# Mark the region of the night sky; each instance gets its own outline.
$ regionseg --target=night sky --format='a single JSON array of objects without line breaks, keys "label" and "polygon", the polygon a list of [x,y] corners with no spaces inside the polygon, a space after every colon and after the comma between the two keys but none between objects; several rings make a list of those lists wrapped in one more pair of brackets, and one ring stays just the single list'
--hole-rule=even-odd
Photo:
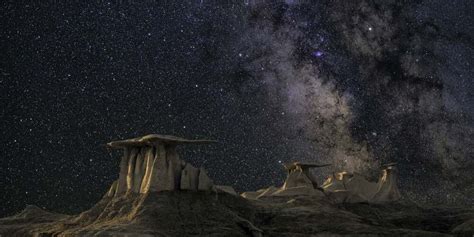
[{"label": "night sky", "polygon": [[[11,215],[30,203],[56,212],[75,213],[86,209],[98,201],[118,175],[119,153],[107,151],[104,146],[106,142],[154,133],[219,140],[217,144],[180,147],[183,159],[197,166],[204,166],[217,184],[233,185],[239,192],[282,183],[285,175],[281,163],[295,160],[333,163],[334,168],[373,174],[383,162],[399,162],[400,186],[405,195],[419,202],[473,203],[474,181],[472,175],[474,152],[474,44],[474,4],[469,0],[447,1],[368,1],[243,1],[156,1],[141,3],[130,1],[93,1],[89,3],[51,1],[22,4],[15,1],[3,1],[0,6],[0,127],[2,134],[0,138],[0,216]],[[326,168],[318,175],[321,179],[332,171]]]}]

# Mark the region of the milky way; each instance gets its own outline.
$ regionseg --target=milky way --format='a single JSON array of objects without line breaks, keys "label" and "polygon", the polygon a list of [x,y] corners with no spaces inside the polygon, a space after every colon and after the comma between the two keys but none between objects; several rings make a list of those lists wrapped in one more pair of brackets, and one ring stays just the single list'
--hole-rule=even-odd
[{"label": "milky way", "polygon": [[[285,176],[280,163],[296,160],[331,162],[335,168],[370,173],[384,162],[398,162],[401,175],[401,186],[405,194],[419,201],[472,202],[473,182],[470,170],[473,166],[473,121],[474,109],[472,4],[468,1],[445,2],[437,1],[387,1],[376,4],[371,1],[341,4],[334,1],[291,1],[267,3],[252,1],[218,3],[203,1],[176,3],[169,1],[148,1],[144,4],[102,1],[88,4],[77,2],[71,4],[49,3],[24,5],[8,1],[1,3],[0,65],[1,143],[0,189],[2,205],[0,215],[12,214],[30,203],[55,211],[71,213],[86,209],[98,200],[117,176],[119,154],[108,152],[103,145],[108,141],[153,133],[170,134],[192,138],[212,138],[220,141],[216,145],[187,147],[182,150],[184,160],[208,169],[211,177],[219,183],[233,186],[240,191],[280,184]],[[320,179],[331,170],[323,170]]]}]

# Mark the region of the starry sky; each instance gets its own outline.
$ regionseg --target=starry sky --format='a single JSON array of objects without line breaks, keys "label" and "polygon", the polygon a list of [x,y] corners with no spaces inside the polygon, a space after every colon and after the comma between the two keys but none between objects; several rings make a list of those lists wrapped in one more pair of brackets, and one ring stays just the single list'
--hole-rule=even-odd
[{"label": "starry sky", "polygon": [[[298,160],[333,164],[334,169],[373,173],[385,162],[398,162],[401,176],[400,185],[405,195],[422,202],[472,203],[474,190],[472,174],[474,151],[474,102],[473,5],[469,0],[447,1],[353,1],[233,1],[103,1],[86,3],[50,1],[26,3],[3,1],[0,6],[0,127],[2,134],[0,138],[0,216],[14,214],[29,204],[64,213],[74,213],[87,209],[101,198],[118,174],[119,153],[107,151],[103,145],[109,141],[156,133],[195,138],[210,138],[220,141],[212,145],[181,147],[182,158],[196,166],[204,166],[216,183],[234,186],[239,192],[282,183],[285,175],[281,163]],[[326,169],[317,174],[321,179],[331,171]]]}]

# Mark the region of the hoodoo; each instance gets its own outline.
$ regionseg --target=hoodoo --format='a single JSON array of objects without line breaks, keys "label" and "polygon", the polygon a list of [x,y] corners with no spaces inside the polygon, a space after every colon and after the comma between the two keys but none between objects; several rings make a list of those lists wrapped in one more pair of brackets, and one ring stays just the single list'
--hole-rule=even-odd
[{"label": "hoodoo", "polygon": [[252,192],[245,192],[240,195],[248,199],[259,199],[263,197],[276,196],[292,196],[296,195],[317,196],[327,196],[336,203],[352,203],[365,202],[378,203],[396,201],[400,199],[400,195],[397,184],[397,171],[393,163],[385,165],[381,175],[377,183],[368,181],[364,176],[356,173],[341,172],[335,173],[327,179],[320,187],[314,175],[310,171],[311,168],[317,168],[330,166],[330,164],[318,164],[295,162],[283,165],[287,171],[287,177],[283,185],[279,188],[272,186],[268,188],[262,189]]},{"label": "hoodoo", "polygon": [[120,163],[120,172],[118,180],[113,183],[108,193],[109,197],[122,195],[126,193],[143,193],[163,191],[182,190],[209,190],[213,188],[213,183],[203,168],[198,169],[180,159],[175,147],[180,144],[202,144],[215,142],[211,140],[190,140],[173,136],[165,135],[152,134],[131,139],[109,142],[106,146],[112,149],[123,149],[124,153]]}]

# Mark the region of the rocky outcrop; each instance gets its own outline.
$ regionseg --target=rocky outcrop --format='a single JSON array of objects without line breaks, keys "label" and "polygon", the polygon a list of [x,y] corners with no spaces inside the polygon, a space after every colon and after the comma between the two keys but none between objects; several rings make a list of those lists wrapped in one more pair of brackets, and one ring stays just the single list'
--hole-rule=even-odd
[{"label": "rocky outcrop", "polygon": [[318,184],[315,177],[311,173],[309,169],[329,166],[329,164],[322,165],[307,163],[295,162],[288,164],[284,165],[287,171],[287,177],[282,187],[278,188],[272,186],[268,188],[258,190],[254,192],[245,192],[240,195],[243,197],[249,199],[258,199],[266,197],[274,197],[302,195],[315,196],[323,197],[324,195],[322,191],[318,189]]},{"label": "rocky outcrop", "polygon": [[287,172],[287,177],[283,185],[279,188],[271,187],[255,191],[241,193],[241,196],[248,199],[260,199],[265,197],[290,196],[296,196],[300,195],[311,196],[317,196],[321,197],[326,196],[335,203],[356,203],[363,202],[378,203],[398,201],[401,197],[397,184],[397,171],[394,164],[388,164],[382,171],[381,177],[377,183],[368,181],[361,175],[356,173],[350,174],[347,172],[338,172],[327,178],[323,185],[319,186],[314,175],[310,171],[311,168],[317,168],[329,166],[328,164],[324,165],[295,162],[285,165]]},{"label": "rocky outcrop", "polygon": [[282,188],[283,189],[293,188],[302,186],[310,188],[317,188],[318,186],[316,179],[310,171],[311,168],[318,168],[323,167],[330,166],[330,164],[321,165],[308,163],[295,162],[293,163],[284,165],[288,173],[284,184]]},{"label": "rocky outcrop", "polygon": [[[71,216],[51,213],[34,206],[29,206],[23,211],[13,216],[0,219],[0,236],[56,236],[60,237],[73,236],[249,236],[257,237],[266,236],[414,236],[449,236],[453,234],[461,236],[473,236],[474,210],[470,208],[438,208],[433,209],[421,208],[410,202],[386,202],[399,199],[396,171],[392,165],[385,168],[378,183],[369,182],[360,175],[343,172],[334,174],[320,187],[308,169],[322,166],[314,164],[294,163],[285,166],[287,170],[287,179],[282,187],[271,187],[252,192],[247,192],[239,196],[232,187],[215,185],[203,168],[196,168],[180,159],[175,148],[179,143],[193,143],[189,140],[162,135],[152,135],[139,138],[109,143],[110,147],[123,149],[119,179],[114,182],[100,201],[90,209],[79,214]],[[367,199],[377,204],[366,205]]]},{"label": "rocky outcrop", "polygon": [[120,171],[119,178],[111,187],[108,194],[116,197],[128,193],[142,193],[166,191],[181,190],[204,191],[213,189],[213,181],[208,177],[204,168],[197,169],[190,164],[181,160],[176,150],[176,146],[180,144],[205,143],[213,142],[209,140],[191,140],[165,135],[152,134],[146,136],[130,139],[111,142],[107,144],[109,148],[123,149],[124,151],[120,165]]},{"label": "rocky outcrop", "polygon": [[389,164],[386,168],[382,170],[382,173],[377,183],[368,181],[361,175],[356,173],[352,174],[345,172],[335,173],[323,183],[322,187],[329,196],[337,202],[347,202],[351,203],[362,202],[378,203],[396,201],[400,199],[401,197],[397,184],[398,174],[394,164]]},{"label": "rocky outcrop", "polygon": [[382,174],[377,184],[377,191],[372,200],[370,201],[375,202],[380,202],[395,201],[400,199],[401,195],[399,191],[397,183],[398,183],[398,172],[395,166],[389,166],[382,170]]}]

